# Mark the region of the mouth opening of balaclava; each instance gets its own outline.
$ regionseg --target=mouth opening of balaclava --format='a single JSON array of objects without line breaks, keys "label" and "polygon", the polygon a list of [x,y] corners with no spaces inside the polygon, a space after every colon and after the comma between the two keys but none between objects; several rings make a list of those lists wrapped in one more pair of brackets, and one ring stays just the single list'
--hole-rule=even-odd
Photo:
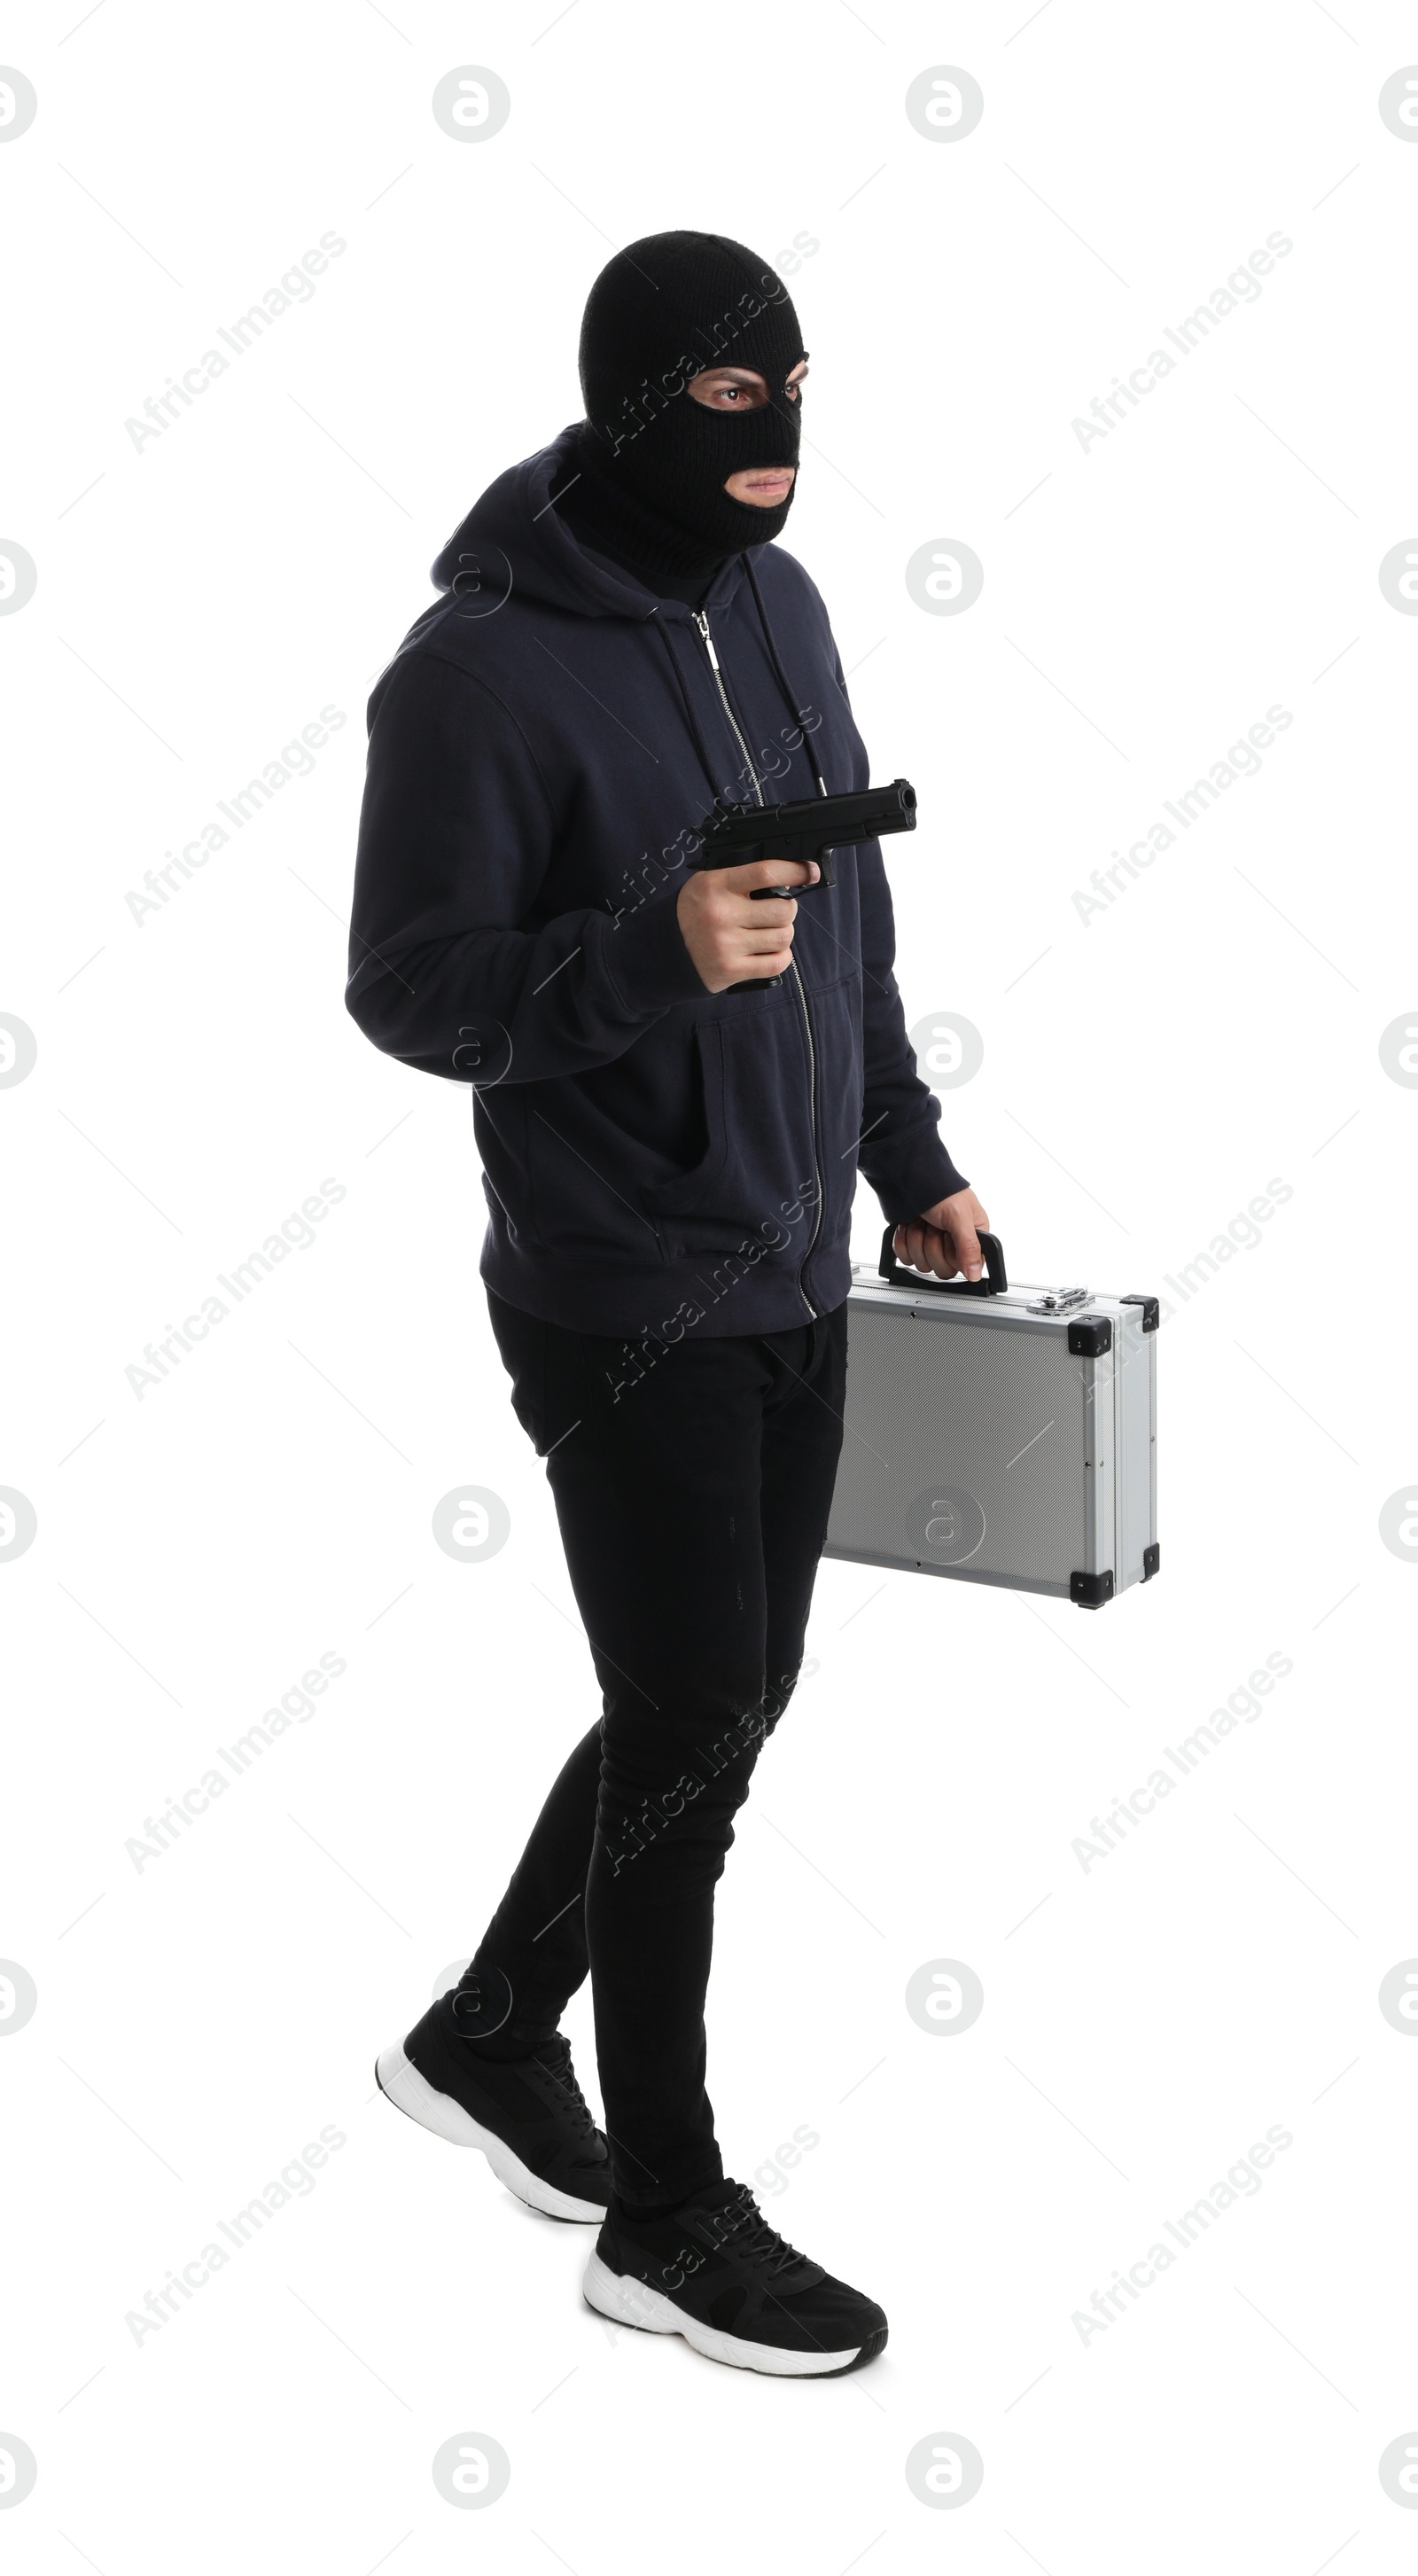
[{"label": "mouth opening of balaclava", "polygon": [[[736,470],[798,465],[801,401],[788,399],[785,380],[804,355],[799,324],[786,288],[766,261],[728,237],[676,230],[634,242],[607,265],[590,290],[578,353],[586,416],[577,442],[577,485],[566,488],[565,516],[593,547],[598,539],[645,571],[691,581],[708,577],[735,552],[776,539],[786,522],[797,478],[782,503],[764,508],[735,500],[723,487]],[[716,411],[690,397],[690,379],[715,366],[751,369],[765,378],[769,400],[755,409]]]}]

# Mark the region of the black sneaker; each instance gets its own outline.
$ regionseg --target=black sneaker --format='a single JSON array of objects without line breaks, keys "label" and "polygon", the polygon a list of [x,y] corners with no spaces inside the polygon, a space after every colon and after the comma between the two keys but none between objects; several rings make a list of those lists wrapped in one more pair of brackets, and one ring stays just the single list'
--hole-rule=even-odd
[{"label": "black sneaker", "polygon": [[376,2061],[376,2081],[383,2092],[410,2117],[452,2143],[480,2149],[503,2184],[529,2207],[560,2220],[598,2222],[604,2218],[610,2198],[608,2150],[576,2081],[568,2041],[559,2034],[535,2045],[529,2056],[505,2063],[491,2062],[459,2033],[449,1994],[435,2003],[404,2041],[386,2048]]},{"label": "black sneaker", "polygon": [[826,2273],[786,2243],[764,2219],[746,2186],[727,2180],[706,2188],[670,2218],[634,2223],[608,2212],[585,2275],[584,2296],[593,2310],[620,2323],[657,2333],[679,2333],[700,2353],[721,2363],[779,2376],[841,2375],[872,2360],[887,2344],[887,2321],[881,2307]]}]

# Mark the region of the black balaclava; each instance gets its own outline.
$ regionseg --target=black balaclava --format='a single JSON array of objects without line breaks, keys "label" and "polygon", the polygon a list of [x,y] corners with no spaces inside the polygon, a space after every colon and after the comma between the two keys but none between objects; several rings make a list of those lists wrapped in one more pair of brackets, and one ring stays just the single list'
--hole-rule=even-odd
[{"label": "black balaclava", "polygon": [[[564,514],[577,533],[634,564],[652,587],[657,574],[679,584],[706,581],[731,555],[779,536],[797,483],[780,506],[764,508],[736,501],[723,488],[728,476],[741,469],[799,462],[800,403],[786,398],[786,377],[805,354],[798,322],[786,288],[769,265],[741,244],[718,235],[678,230],[648,237],[620,252],[597,277],[585,308],[578,359],[586,413],[577,444],[578,481],[566,490]],[[717,413],[689,396],[691,378],[713,366],[738,366],[761,373],[769,388],[769,402],[752,411]]]}]

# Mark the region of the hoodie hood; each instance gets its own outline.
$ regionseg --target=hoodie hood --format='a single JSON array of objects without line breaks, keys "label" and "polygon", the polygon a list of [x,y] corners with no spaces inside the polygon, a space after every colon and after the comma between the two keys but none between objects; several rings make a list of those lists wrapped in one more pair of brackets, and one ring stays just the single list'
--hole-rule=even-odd
[{"label": "hoodie hood", "polygon": [[[482,600],[490,616],[514,590],[522,597],[580,615],[642,619],[656,615],[688,621],[693,612],[680,602],[659,598],[626,573],[614,572],[587,556],[554,505],[578,480],[577,448],[580,423],[569,425],[554,442],[501,474],[483,493],[435,559],[430,576],[437,590],[457,596],[464,616],[476,616]],[[766,550],[758,545],[730,558],[707,587],[705,606],[726,606],[743,580],[744,568]]]}]

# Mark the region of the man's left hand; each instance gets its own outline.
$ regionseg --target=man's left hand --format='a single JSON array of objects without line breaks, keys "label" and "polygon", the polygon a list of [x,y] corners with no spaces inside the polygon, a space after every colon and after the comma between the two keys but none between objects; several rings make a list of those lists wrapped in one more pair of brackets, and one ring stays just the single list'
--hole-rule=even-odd
[{"label": "man's left hand", "polygon": [[989,1228],[987,1212],[972,1189],[967,1188],[941,1201],[895,1230],[894,1247],[897,1260],[946,1280],[961,1272],[968,1281],[979,1281],[984,1271],[977,1230]]}]

